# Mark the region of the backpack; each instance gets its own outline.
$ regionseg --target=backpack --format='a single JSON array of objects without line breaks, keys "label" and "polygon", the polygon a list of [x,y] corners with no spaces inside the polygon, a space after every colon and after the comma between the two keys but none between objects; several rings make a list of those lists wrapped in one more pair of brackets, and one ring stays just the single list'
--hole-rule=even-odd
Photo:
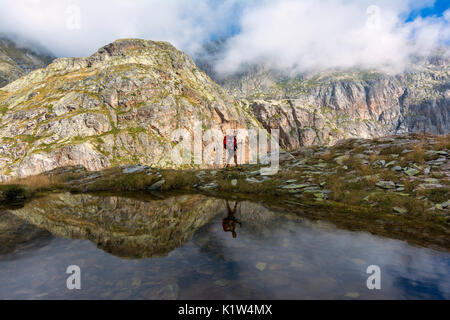
[{"label": "backpack", "polygon": [[237,145],[237,138],[234,136],[225,136],[223,140],[223,143],[224,149],[228,149],[227,148],[228,137],[233,138],[234,138],[234,148],[236,151]]}]

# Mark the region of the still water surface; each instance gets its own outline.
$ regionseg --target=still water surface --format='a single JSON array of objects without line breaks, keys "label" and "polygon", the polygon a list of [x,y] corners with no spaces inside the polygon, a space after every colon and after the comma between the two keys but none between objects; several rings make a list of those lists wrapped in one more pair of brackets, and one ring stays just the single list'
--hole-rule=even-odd
[{"label": "still water surface", "polygon": [[[364,233],[341,230],[327,223],[310,221],[301,217],[278,210],[269,210],[259,203],[226,201],[198,195],[169,197],[160,199],[135,199],[113,196],[59,194],[35,200],[20,209],[0,213],[0,299],[450,299],[450,254]],[[68,265],[78,265],[81,269],[81,290],[67,290],[66,285]],[[381,269],[381,290],[368,290],[366,269],[370,265],[378,265]]]}]

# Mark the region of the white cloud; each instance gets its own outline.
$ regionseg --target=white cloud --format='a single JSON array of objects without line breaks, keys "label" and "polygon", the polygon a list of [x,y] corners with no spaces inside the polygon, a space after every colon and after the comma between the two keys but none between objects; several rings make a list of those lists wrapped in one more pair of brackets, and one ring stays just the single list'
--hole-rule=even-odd
[{"label": "white cloud", "polygon": [[222,73],[236,71],[242,63],[267,62],[278,68],[295,68],[299,70],[357,66],[378,67],[383,66],[400,70],[411,53],[425,52],[444,39],[449,39],[449,10],[443,18],[418,19],[405,24],[401,15],[433,4],[433,0],[249,0],[26,0],[0,0],[0,32],[11,32],[39,42],[59,56],[88,56],[104,45],[119,38],[132,37],[168,41],[191,54],[213,36],[224,35],[232,24],[240,23],[241,32],[229,41],[225,58],[217,66]]},{"label": "white cloud", "polygon": [[[222,32],[226,27],[226,23],[232,19],[231,14],[233,7],[237,0],[216,1],[198,0],[63,0],[0,0],[0,32],[15,33],[40,42],[51,49],[57,56],[85,56],[91,54],[104,45],[119,38],[139,37],[147,39],[168,41],[178,47],[190,52],[194,51],[213,34]],[[73,8],[79,7],[79,19],[73,15],[77,13]],[[76,27],[76,20],[79,20],[79,28]]]},{"label": "white cloud", "polygon": [[432,2],[380,1],[313,0],[279,0],[268,2],[243,16],[242,21],[242,31],[228,42],[228,50],[226,56],[217,66],[218,71],[224,73],[234,72],[243,64],[263,61],[276,68],[294,68],[300,71],[363,66],[367,68],[380,68],[394,72],[401,71],[411,54],[426,54],[442,40],[449,40],[449,24],[442,18],[429,17],[425,19],[419,18],[406,24],[401,17],[403,13],[432,4]]},{"label": "white cloud", "polygon": [[448,23],[449,21],[450,23],[450,9],[449,9],[444,12],[444,16]]}]

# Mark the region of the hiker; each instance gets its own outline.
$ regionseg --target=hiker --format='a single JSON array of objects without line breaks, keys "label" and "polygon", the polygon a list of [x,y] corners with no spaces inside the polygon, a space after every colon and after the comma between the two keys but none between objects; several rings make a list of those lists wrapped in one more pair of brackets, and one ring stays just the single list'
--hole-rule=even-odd
[{"label": "hiker", "polygon": [[237,160],[237,152],[236,152],[238,147],[236,135],[235,134],[233,135],[225,135],[223,142],[224,149],[228,150],[228,155],[226,161],[226,166],[224,167],[228,167],[232,156],[233,158],[236,166],[238,165]]},{"label": "hiker", "polygon": [[228,214],[227,217],[224,218],[222,222],[223,230],[226,232],[231,232],[233,239],[237,237],[236,231],[235,233],[236,223],[240,225],[242,225],[240,221],[239,222],[235,216],[237,209],[238,201],[235,202],[235,205],[233,210],[232,211],[228,201],[228,199],[226,202]]}]

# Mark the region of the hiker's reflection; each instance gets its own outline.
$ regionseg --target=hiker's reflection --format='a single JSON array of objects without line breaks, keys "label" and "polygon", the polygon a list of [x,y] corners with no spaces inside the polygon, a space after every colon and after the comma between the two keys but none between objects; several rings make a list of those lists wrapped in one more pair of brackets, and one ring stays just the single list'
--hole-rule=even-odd
[{"label": "hiker's reflection", "polygon": [[236,200],[233,210],[231,208],[228,200],[227,199],[226,203],[228,215],[224,218],[222,222],[223,230],[226,232],[231,232],[234,239],[237,235],[235,230],[236,228],[236,224],[242,225],[241,223],[235,216],[237,209],[238,203]]}]

